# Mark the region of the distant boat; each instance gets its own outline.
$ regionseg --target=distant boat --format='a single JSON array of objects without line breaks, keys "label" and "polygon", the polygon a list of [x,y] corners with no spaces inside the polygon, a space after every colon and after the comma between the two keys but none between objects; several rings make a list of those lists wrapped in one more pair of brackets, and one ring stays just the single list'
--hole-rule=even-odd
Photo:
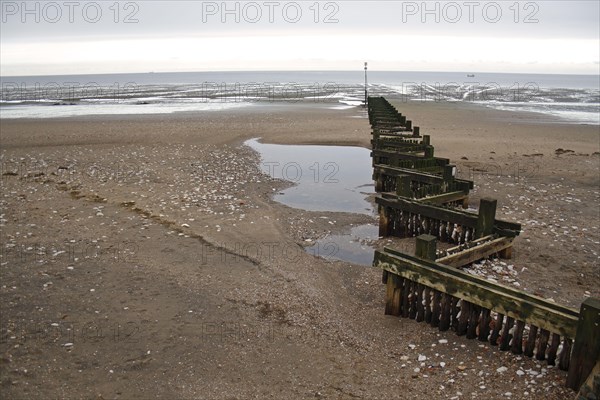
[{"label": "distant boat", "polygon": [[475,74],[467,74],[467,77],[471,77],[469,78],[475,77]]}]

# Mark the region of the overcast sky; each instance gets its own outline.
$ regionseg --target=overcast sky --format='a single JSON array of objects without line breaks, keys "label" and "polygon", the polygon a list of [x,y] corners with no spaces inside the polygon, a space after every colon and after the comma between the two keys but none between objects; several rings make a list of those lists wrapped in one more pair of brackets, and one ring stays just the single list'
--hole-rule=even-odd
[{"label": "overcast sky", "polygon": [[364,60],[375,70],[571,73],[598,74],[600,66],[600,14],[599,1],[336,1],[257,1],[253,2],[159,1],[0,1],[1,18],[0,37],[0,76],[170,71],[259,70],[345,70],[360,69]]}]

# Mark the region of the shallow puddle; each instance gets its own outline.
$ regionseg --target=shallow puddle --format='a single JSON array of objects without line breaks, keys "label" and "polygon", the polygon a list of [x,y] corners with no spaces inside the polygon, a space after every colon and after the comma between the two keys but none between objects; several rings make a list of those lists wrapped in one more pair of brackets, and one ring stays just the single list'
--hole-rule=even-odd
[{"label": "shallow puddle", "polygon": [[354,227],[349,234],[341,235],[329,235],[319,240],[313,245],[304,249],[309,253],[326,259],[346,261],[361,265],[372,266],[373,260],[374,248],[369,244],[378,239],[378,226],[368,224]]},{"label": "shallow puddle", "polygon": [[290,207],[312,211],[361,213],[371,215],[374,211],[372,206],[365,198],[374,191],[370,150],[361,147],[341,146],[293,145],[263,144],[252,138],[244,143],[261,154],[261,170],[274,178],[287,180],[296,183],[293,187],[284,190],[274,197],[275,200]]},{"label": "shallow puddle", "polygon": [[[375,212],[372,205],[365,198],[374,192],[370,151],[364,148],[347,146],[281,145],[260,143],[257,139],[251,139],[244,143],[261,154],[261,170],[272,177],[293,182],[297,185],[279,192],[273,199],[290,207],[312,211],[347,212],[371,215]],[[368,244],[378,239],[378,227],[374,225],[362,225],[352,228],[350,234],[340,235],[328,235],[305,249],[310,254],[332,260],[340,260],[368,266],[372,265],[374,249]]]}]

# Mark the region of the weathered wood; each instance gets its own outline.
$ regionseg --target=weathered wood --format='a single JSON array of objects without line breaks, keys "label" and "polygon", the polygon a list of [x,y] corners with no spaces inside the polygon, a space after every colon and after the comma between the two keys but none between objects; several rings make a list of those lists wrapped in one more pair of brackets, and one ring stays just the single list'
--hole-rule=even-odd
[{"label": "weathered wood", "polygon": [[388,271],[384,270],[383,269],[382,278],[382,284],[387,284],[388,276]]},{"label": "weathered wood", "polygon": [[[425,155],[423,156],[417,154],[409,153],[398,152],[389,150],[375,149],[371,151],[371,156],[375,158],[379,158],[383,157],[392,160],[417,160],[430,159],[435,158],[435,159],[439,166],[449,164],[450,160],[445,158],[433,157],[433,146],[427,146],[425,150]],[[427,157],[427,152],[431,153],[431,156]]]},{"label": "weathered wood", "polygon": [[384,237],[389,236],[390,230],[390,225],[389,212],[387,207],[380,204],[379,209],[379,236],[380,236]]},{"label": "weathered wood", "polygon": [[385,314],[390,315],[398,316],[400,312],[400,299],[399,295],[400,291],[400,279],[399,275],[391,274],[387,281],[386,299]]},{"label": "weathered wood", "polygon": [[506,321],[503,327],[502,333],[500,339],[500,347],[499,347],[501,351],[506,351],[510,349],[510,342],[512,338],[512,335],[510,334],[510,330],[513,326],[514,320],[512,317],[507,317]]},{"label": "weathered wood", "polygon": [[433,158],[434,156],[434,147],[432,146],[427,146],[425,149],[423,158]]},{"label": "weathered wood", "polygon": [[[405,199],[383,193],[375,198],[377,204],[425,216],[443,221],[451,221],[456,224],[466,227],[476,228],[479,215],[462,210],[441,208],[437,206],[428,204],[414,200]],[[499,220],[495,220],[494,231],[504,230],[517,233],[521,228],[520,224]]]},{"label": "weathered wood", "polygon": [[[440,184],[444,182],[443,177],[438,174],[429,173],[414,169],[398,167],[382,164],[374,164],[373,167],[375,173],[391,177],[403,175],[409,175],[412,181],[430,184]],[[467,191],[474,188],[474,184],[472,180],[454,179],[455,183],[459,184],[462,190]]]},{"label": "weathered wood", "polygon": [[557,353],[558,348],[560,344],[560,336],[554,333],[553,333],[551,337],[550,345],[548,349],[547,360],[548,365],[555,365],[555,364]]},{"label": "weathered wood", "polygon": [[490,314],[490,310],[486,308],[483,308],[482,310],[480,323],[479,328],[478,340],[484,342],[488,340],[488,338],[490,330],[490,319],[491,321]]},{"label": "weathered wood", "polygon": [[457,331],[458,327],[458,315],[460,311],[460,309],[458,306],[460,299],[457,298],[453,296],[451,298],[451,325],[454,331]]},{"label": "weathered wood", "polygon": [[499,251],[498,256],[503,259],[511,259],[512,257],[512,251],[513,249],[511,245],[510,247],[508,247]]},{"label": "weathered wood", "polygon": [[570,366],[567,381],[567,386],[577,391],[584,381],[585,381],[597,362],[600,358],[600,299],[588,298],[581,305],[574,344],[570,362]]},{"label": "weathered wood", "polygon": [[425,234],[417,237],[416,240],[416,251],[415,256],[423,259],[433,261],[436,259],[436,252],[437,240],[435,236]]},{"label": "weathered wood", "polygon": [[411,180],[409,176],[407,175],[400,175],[396,177],[396,194],[399,196],[408,198],[412,198],[413,196],[411,186]]},{"label": "weathered wood", "polygon": [[[469,247],[467,248],[470,248],[482,243],[496,239],[496,235],[489,235],[481,238],[473,239],[468,243]],[[446,249],[446,253],[449,254],[456,253],[454,252],[462,251],[466,249],[465,245],[459,245]]]},{"label": "weathered wood", "polygon": [[434,289],[451,295],[518,320],[535,325],[566,337],[573,338],[577,319],[577,311],[540,298],[531,294],[475,276],[445,265],[412,257],[387,248],[384,252],[376,251],[374,265]]},{"label": "weathered wood", "polygon": [[468,326],[466,335],[467,339],[473,339],[477,337],[477,329],[479,325],[479,321],[480,317],[481,307],[473,304],[471,306],[471,313],[470,311]]},{"label": "weathered wood", "polygon": [[461,336],[467,333],[468,326],[468,322],[470,315],[471,309],[471,305],[468,301],[462,300],[460,309],[460,313],[458,321],[457,335]]},{"label": "weathered wood", "polygon": [[409,295],[410,297],[410,304],[409,317],[410,319],[414,319],[416,318],[417,310],[417,302],[416,289],[419,283],[415,282],[411,282]]},{"label": "weathered wood", "polygon": [[409,314],[409,298],[410,282],[412,282],[408,279],[404,279],[404,284],[402,290],[402,299],[401,314],[403,318],[408,318]]},{"label": "weathered wood", "polygon": [[453,181],[454,179],[454,174],[457,166],[450,164],[443,166],[443,171],[442,175],[444,183],[449,183]]},{"label": "weathered wood", "polygon": [[477,223],[475,237],[481,237],[492,234],[495,221],[495,217],[497,205],[497,200],[489,198],[481,198],[480,203]]},{"label": "weathered wood", "polygon": [[450,328],[451,318],[451,296],[443,292],[441,299],[441,315],[439,323],[439,331],[446,331]]},{"label": "weathered wood", "polygon": [[429,287],[425,286],[424,293],[425,306],[424,304],[425,311],[424,318],[425,318],[425,322],[429,324],[431,323],[432,316],[431,303],[431,290]]},{"label": "weathered wood", "polygon": [[513,238],[502,237],[497,239],[477,245],[468,249],[437,259],[436,262],[458,268],[488,257],[505,248],[512,246]]},{"label": "weathered wood", "polygon": [[439,325],[441,309],[441,294],[439,291],[435,290],[433,292],[432,307],[432,311],[431,326],[436,327],[440,326]]},{"label": "weathered wood", "polygon": [[511,350],[513,354],[523,354],[523,334],[525,323],[521,321],[517,321],[515,326],[513,340],[512,338]]},{"label": "weathered wood", "polygon": [[539,333],[539,338],[535,358],[536,356],[536,359],[541,361],[545,360],[546,356],[546,351],[550,333],[549,331],[545,329],[541,329]]},{"label": "weathered wood", "polygon": [[416,200],[425,203],[439,205],[451,203],[456,201],[460,201],[469,196],[463,191],[455,191],[451,192],[420,198]]},{"label": "weathered wood", "polygon": [[416,299],[417,303],[416,304],[417,311],[416,320],[418,322],[422,322],[425,318],[424,313],[425,315],[425,311],[423,303],[423,296],[424,286],[420,284],[418,284],[416,290],[417,288]]},{"label": "weathered wood", "polygon": [[531,325],[530,327],[528,339],[525,347],[524,354],[529,357],[533,357],[536,341],[537,337],[538,327],[534,325]]},{"label": "weathered wood", "polygon": [[559,359],[559,369],[564,370],[566,371],[570,369],[570,364],[572,348],[572,340],[566,337],[563,341],[563,348],[560,354]]},{"label": "weathered wood", "polygon": [[496,319],[494,326],[494,327],[490,336],[490,344],[495,346],[498,345],[498,339],[503,326],[504,315],[499,313],[498,312]]}]

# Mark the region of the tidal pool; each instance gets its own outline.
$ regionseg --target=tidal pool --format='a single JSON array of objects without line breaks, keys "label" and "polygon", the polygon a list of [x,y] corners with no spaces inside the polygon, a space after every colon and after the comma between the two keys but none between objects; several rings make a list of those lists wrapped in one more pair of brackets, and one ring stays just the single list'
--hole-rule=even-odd
[{"label": "tidal pool", "polygon": [[374,249],[371,247],[370,242],[377,240],[378,236],[379,227],[371,224],[357,226],[352,228],[350,234],[338,235],[329,235],[315,242],[315,244],[304,249],[309,253],[329,260],[339,260],[367,266],[371,266],[373,262]]},{"label": "tidal pool", "polygon": [[[258,139],[251,139],[244,143],[259,153],[261,157],[261,170],[273,178],[282,179],[295,183],[295,185],[280,192],[273,198],[278,202],[294,208],[312,211],[335,212],[345,212],[374,215],[374,207],[365,199],[375,191],[372,179],[372,164],[369,149],[347,146],[285,145],[259,143]],[[311,254],[331,260],[340,260],[370,266],[373,260],[374,249],[368,243],[378,239],[378,226],[366,224],[352,228],[350,234],[338,235],[329,235],[315,242],[304,249]]]},{"label": "tidal pool", "polygon": [[296,184],[292,187],[288,188],[275,195],[275,200],[290,207],[311,211],[346,212],[372,215],[374,211],[372,205],[365,199],[368,195],[374,193],[370,150],[361,147],[341,146],[293,145],[264,144],[255,139],[251,139],[244,143],[261,154],[261,170],[274,178],[287,180]]}]

